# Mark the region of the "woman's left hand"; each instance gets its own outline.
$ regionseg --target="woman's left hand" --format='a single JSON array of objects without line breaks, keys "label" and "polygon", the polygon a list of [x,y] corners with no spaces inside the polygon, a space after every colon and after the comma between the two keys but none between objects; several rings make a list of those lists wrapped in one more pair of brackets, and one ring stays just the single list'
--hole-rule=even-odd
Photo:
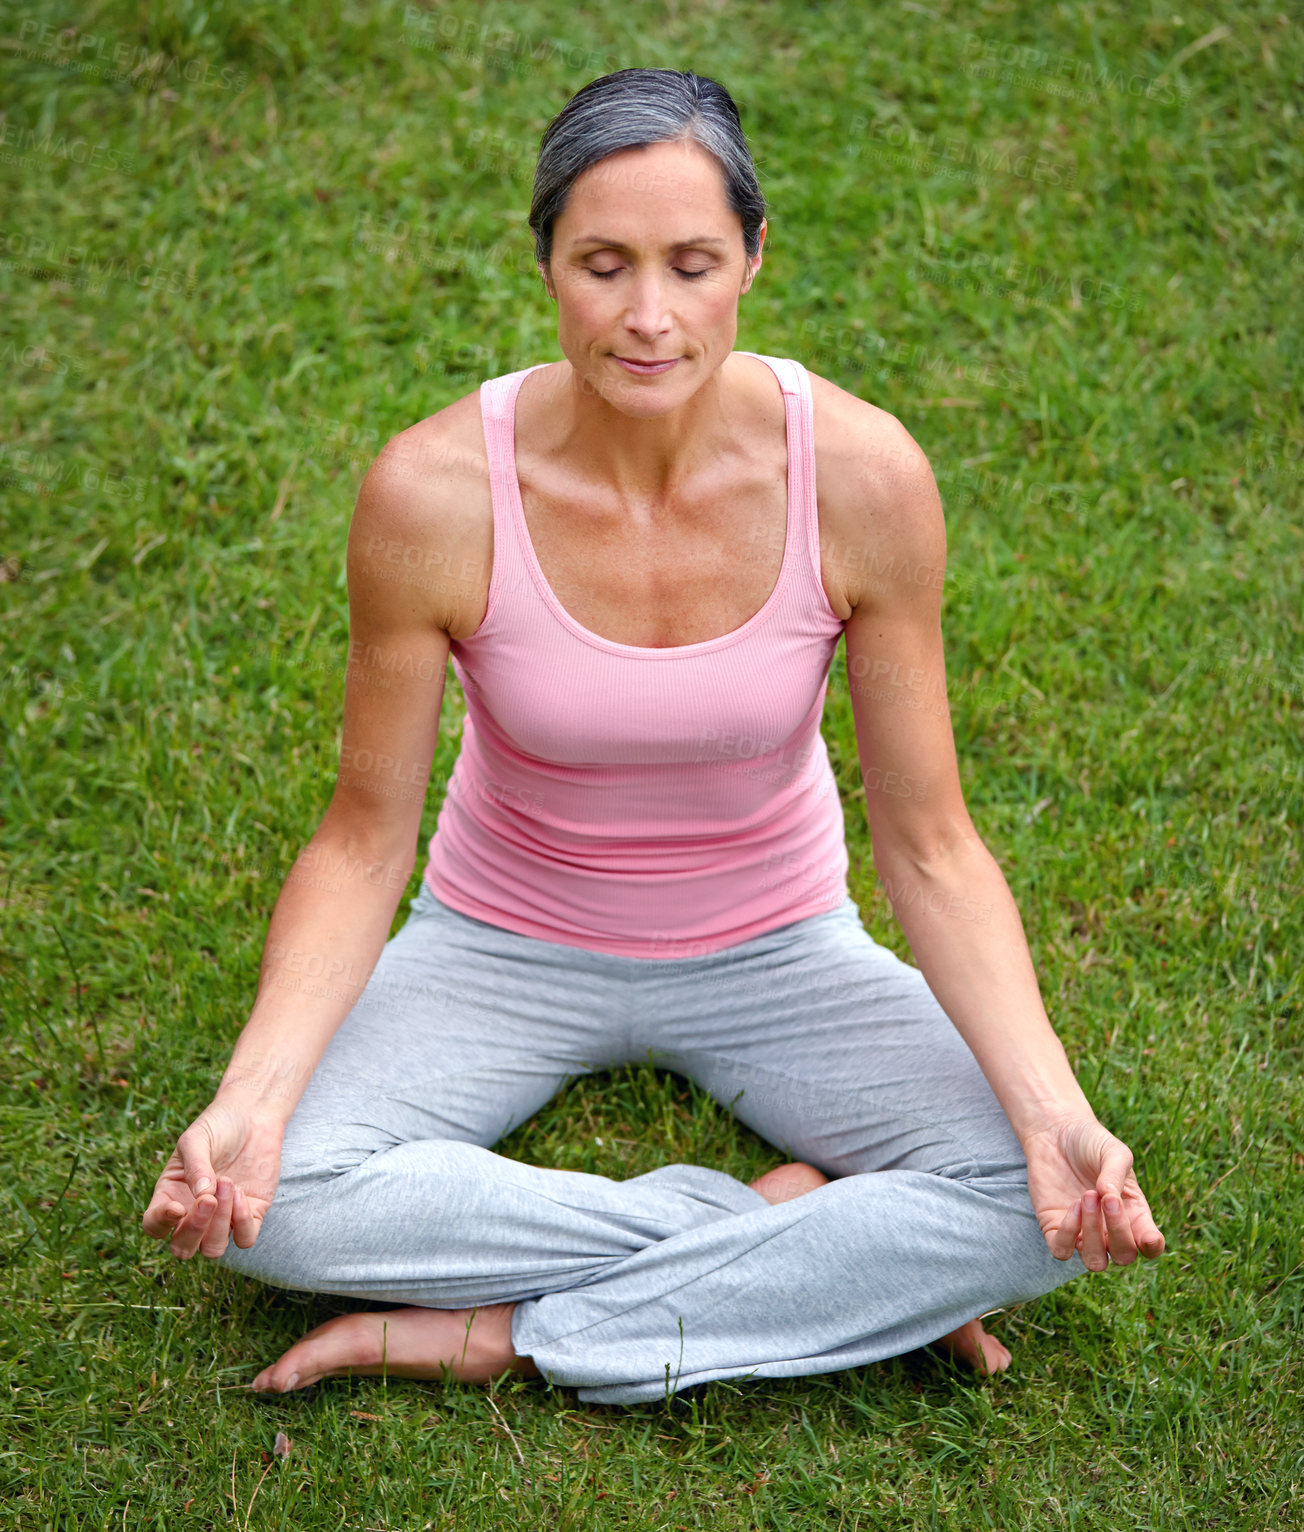
[{"label": "woman's left hand", "polygon": [[1153,1259],[1162,1254],[1166,1244],[1134,1175],[1132,1151],[1092,1116],[1065,1118],[1029,1133],[1023,1142],[1030,1198],[1040,1226],[1055,1259],[1068,1260],[1079,1247],[1083,1263],[1090,1271],[1105,1270],[1111,1258],[1117,1266],[1130,1264],[1138,1254]]}]

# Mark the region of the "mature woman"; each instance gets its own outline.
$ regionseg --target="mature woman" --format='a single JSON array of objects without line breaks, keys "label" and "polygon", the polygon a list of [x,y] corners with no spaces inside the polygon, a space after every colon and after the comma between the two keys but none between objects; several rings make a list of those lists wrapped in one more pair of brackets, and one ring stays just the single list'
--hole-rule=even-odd
[{"label": "mature woman", "polygon": [[[939,593],[945,553],[941,503],[926,459],[897,419],[784,359],[735,350],[738,303],[760,271],[765,205],[732,99],[718,83],[686,72],[631,69],[594,80],[571,100],[543,136],[530,220],[565,359],[502,375],[394,438],[364,478],[349,538],[350,653],[339,780],[327,811],[276,902],[255,1005],[213,1101],[181,1137],[143,1218],[145,1233],[274,1285],[409,1305],[336,1317],[293,1346],[251,1385],[283,1392],[341,1372],[488,1381],[512,1369],[576,1388],[583,1401],[638,1402],[721,1378],[798,1376],[857,1366],[936,1342],[983,1372],[1011,1359],[976,1316],[1164,1247],[1124,1145],[1097,1120],[1046,1017],[1015,902],[963,804],[945,693]],[[625,1181],[515,1162],[490,1149],[578,1074],[647,1059],[689,1077],[793,1159],[747,1185],[713,1167],[673,1163]],[[842,808],[819,727],[830,661],[845,639],[874,859],[919,968],[872,941],[849,894]],[[461,749],[406,924],[386,939],[411,870],[450,656],[467,698]]]}]

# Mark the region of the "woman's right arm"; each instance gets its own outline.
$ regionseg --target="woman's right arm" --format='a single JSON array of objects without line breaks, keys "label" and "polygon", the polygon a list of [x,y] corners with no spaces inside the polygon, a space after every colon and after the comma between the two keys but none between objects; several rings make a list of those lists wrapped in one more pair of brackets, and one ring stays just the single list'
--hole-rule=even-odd
[{"label": "woman's right arm", "polygon": [[241,1249],[253,1243],[278,1181],[280,1137],[332,1037],[371,977],[415,864],[422,809],[437,742],[450,637],[486,582],[479,534],[467,509],[478,461],[464,452],[432,449],[434,422],[427,421],[422,452],[415,456],[399,436],[374,461],[361,486],[347,542],[350,637],[339,770],[331,802],[280,891],[270,922],[254,1004],[209,1108],[187,1130],[161,1176],[142,1224],[147,1235],[171,1240],[176,1255],[221,1255],[232,1230]]}]

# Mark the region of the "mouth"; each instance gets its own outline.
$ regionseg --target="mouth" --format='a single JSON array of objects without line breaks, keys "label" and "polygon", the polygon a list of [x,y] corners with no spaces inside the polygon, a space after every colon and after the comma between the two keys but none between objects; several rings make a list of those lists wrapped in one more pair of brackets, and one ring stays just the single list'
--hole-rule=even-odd
[{"label": "mouth", "polygon": [[613,353],[614,359],[624,368],[635,375],[657,375],[667,372],[677,364],[679,358],[674,358],[662,361],[642,361],[626,358]]}]

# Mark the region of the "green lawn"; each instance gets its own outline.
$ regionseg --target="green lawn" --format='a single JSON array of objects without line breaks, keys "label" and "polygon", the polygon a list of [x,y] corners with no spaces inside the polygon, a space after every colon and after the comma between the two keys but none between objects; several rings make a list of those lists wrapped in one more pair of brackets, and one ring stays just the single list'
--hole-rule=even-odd
[{"label": "green lawn", "polygon": [[[3,1139],[1,1525],[28,1528],[435,1528],[1222,1529],[1304,1528],[1301,1326],[1304,1135],[1300,1001],[1304,744],[1301,104],[1304,34],[1287,6],[761,3],[294,6],[233,0],[31,4],[3,19],[0,624]],[[814,1378],[715,1384],[696,1404],[588,1407],[537,1380],[494,1387],[336,1379],[303,1398],[253,1399],[241,1387],[302,1331],[354,1305],[255,1285],[200,1258],[181,1264],[139,1227],[160,1162],[211,1095],[252,1002],[266,925],[286,871],[323,813],[333,783],[347,643],[344,540],[360,476],[383,441],[494,375],[560,355],[525,221],[537,136],[568,96],[593,76],[635,63],[720,77],[739,100],[772,211],[763,272],[742,307],[739,347],[792,357],[898,415],[934,464],[948,514],[946,633],[952,712],[968,806],[1021,906],[1048,1009],[1099,1117],[1130,1146],[1169,1248],[1161,1259],[1090,1276],[991,1321],[1016,1363],[985,1382],[928,1352]],[[775,1154],[682,1078],[633,1069],[576,1083],[498,1149],[532,1161],[629,1177],[668,1160],[704,1160],[749,1179]],[[872,869],[841,650],[823,726],[845,796],[854,893],[874,937],[910,957]],[[462,704],[452,677],[423,842],[458,747]]]}]

